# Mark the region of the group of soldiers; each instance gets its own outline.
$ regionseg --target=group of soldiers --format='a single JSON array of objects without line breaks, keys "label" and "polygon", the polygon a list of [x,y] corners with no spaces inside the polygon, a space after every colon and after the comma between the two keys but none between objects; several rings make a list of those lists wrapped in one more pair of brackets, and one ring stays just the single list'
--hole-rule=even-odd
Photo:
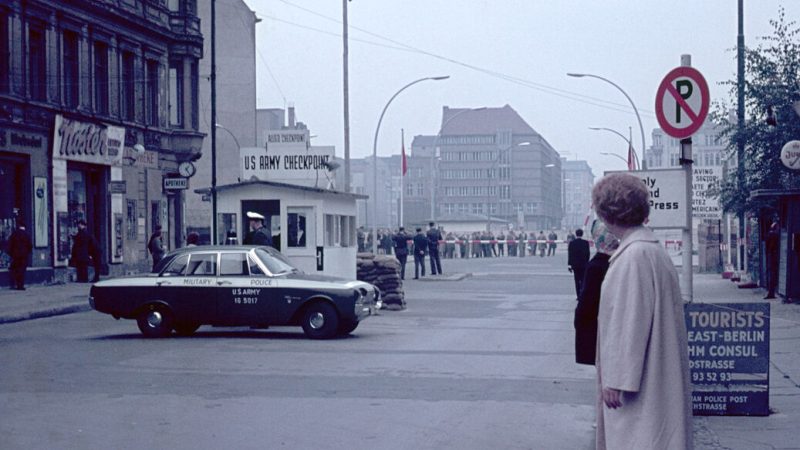
[{"label": "group of soldiers", "polygon": [[[491,231],[486,231],[467,233],[444,232],[431,221],[426,232],[417,227],[415,235],[410,234],[402,227],[394,234],[384,229],[378,231],[377,249],[379,254],[394,254],[401,263],[401,278],[404,278],[405,266],[409,254],[413,255],[415,264],[415,279],[425,275],[425,257],[428,256],[430,261],[430,271],[432,275],[442,274],[441,259],[533,256],[538,255],[542,257],[555,255],[558,245],[558,236],[555,230],[546,235],[543,230],[538,233],[528,233],[523,230],[510,230],[496,234]],[[359,251],[371,252],[372,242],[370,233],[359,230],[358,237]],[[567,237],[568,242],[574,239],[574,235],[570,232]]]}]

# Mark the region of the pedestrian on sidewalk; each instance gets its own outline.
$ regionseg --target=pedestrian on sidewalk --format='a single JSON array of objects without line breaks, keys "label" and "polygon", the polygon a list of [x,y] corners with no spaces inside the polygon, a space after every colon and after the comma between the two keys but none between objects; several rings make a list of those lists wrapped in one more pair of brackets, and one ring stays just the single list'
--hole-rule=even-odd
[{"label": "pedestrian on sidewalk", "polygon": [[188,233],[186,240],[186,247],[196,247],[199,243],[199,237],[200,239],[199,233],[193,231],[193,232]]},{"label": "pedestrian on sidewalk", "polygon": [[574,318],[576,362],[580,364],[595,365],[597,334],[597,320],[600,302],[601,286],[609,266],[609,260],[619,245],[618,239],[610,233],[605,225],[599,220],[595,220],[591,227],[591,235],[595,243],[596,253],[586,266],[585,275],[578,298],[578,304],[575,310]]},{"label": "pedestrian on sidewalk", "polygon": [[162,228],[160,225],[156,225],[155,230],[150,237],[148,244],[148,249],[152,257],[153,264],[152,265],[152,269],[154,272],[158,263],[164,257],[165,251],[163,244],[162,235]]},{"label": "pedestrian on sidewalk", "polygon": [[576,295],[580,295],[582,283],[583,283],[586,266],[590,257],[590,252],[589,243],[582,238],[583,234],[582,228],[575,231],[576,237],[568,245],[568,270],[573,273]]},{"label": "pedestrian on sidewalk", "polygon": [[670,258],[651,230],[642,225],[650,213],[650,193],[639,178],[625,173],[615,173],[602,178],[593,188],[592,199],[596,212],[612,233],[620,239],[619,247],[610,259],[610,266],[603,283],[599,310],[596,364],[598,373],[598,388],[596,449],[632,449],[636,448],[693,449],[693,434],[687,334],[684,321],[683,305],[677,273]]},{"label": "pedestrian on sidewalk", "polygon": [[557,241],[558,237],[555,231],[555,229],[554,229],[549,233],[548,238],[548,251],[547,256],[554,256],[556,252],[557,248]]},{"label": "pedestrian on sidewalk", "polygon": [[8,240],[8,253],[11,259],[9,269],[11,289],[18,290],[25,290],[25,277],[31,254],[32,248],[31,236],[25,227],[25,223],[21,218],[17,218],[16,223],[16,229],[13,231]]},{"label": "pedestrian on sidewalk", "polygon": [[545,252],[547,248],[547,240],[545,235],[541,229],[540,232],[536,239],[540,257],[545,257]]},{"label": "pedestrian on sidewalk", "polygon": [[80,283],[85,283],[89,281],[88,276],[88,266],[91,259],[91,253],[93,237],[87,232],[87,224],[84,219],[80,219],[77,223],[78,229],[77,233],[73,237],[73,246],[71,250],[70,265],[76,268],[76,281]]},{"label": "pedestrian on sidewalk", "polygon": [[415,272],[414,280],[420,278],[420,268],[421,270],[421,276],[425,277],[425,257],[428,246],[428,239],[420,227],[416,229],[416,234],[413,239]]},{"label": "pedestrian on sidewalk", "polygon": [[767,234],[766,241],[766,284],[768,292],[764,299],[776,299],[775,295],[778,283],[780,235],[780,227],[776,218],[770,227]]}]

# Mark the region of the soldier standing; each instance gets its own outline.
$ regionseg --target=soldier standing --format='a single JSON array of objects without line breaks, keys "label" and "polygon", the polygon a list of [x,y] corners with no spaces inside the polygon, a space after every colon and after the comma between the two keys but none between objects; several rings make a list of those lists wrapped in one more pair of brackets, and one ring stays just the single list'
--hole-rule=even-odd
[{"label": "soldier standing", "polygon": [[404,281],[405,270],[408,253],[408,236],[405,231],[404,227],[400,227],[398,233],[393,236],[393,239],[395,255],[400,264],[400,276]]},{"label": "soldier standing", "polygon": [[431,274],[433,275],[442,274],[442,268],[439,253],[439,241],[442,240],[441,234],[435,226],[435,222],[429,222],[429,229],[427,233],[429,255],[431,267]]},{"label": "soldier standing", "polygon": [[271,234],[271,230],[267,230],[264,226],[265,217],[258,213],[249,211],[245,214],[248,218],[251,231],[246,235],[243,244],[248,245],[273,246],[273,243]]},{"label": "soldier standing", "polygon": [[421,276],[425,277],[425,258],[426,250],[428,247],[428,239],[423,233],[421,228],[417,228],[416,231],[417,232],[413,239],[415,271],[415,275],[414,279],[418,279],[420,275],[420,267],[421,269]]},{"label": "soldier standing", "polygon": [[548,256],[554,256],[556,252],[557,247],[557,243],[556,242],[558,238],[557,234],[556,234],[555,230],[553,230],[549,233],[548,238]]}]

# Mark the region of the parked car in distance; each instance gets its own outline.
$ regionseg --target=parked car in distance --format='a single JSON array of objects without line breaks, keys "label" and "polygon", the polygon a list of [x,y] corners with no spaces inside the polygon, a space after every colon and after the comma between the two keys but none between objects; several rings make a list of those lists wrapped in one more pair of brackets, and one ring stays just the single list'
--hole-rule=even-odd
[{"label": "parked car in distance", "polygon": [[300,326],[310,339],[325,339],[352,333],[360,322],[380,309],[380,291],[369,283],[344,280],[326,276],[305,274],[293,266],[286,257],[273,248],[252,246],[197,246],[180,249],[170,253],[158,264],[153,273],[109,279],[94,284],[90,291],[89,301],[92,308],[115,318],[135,319],[141,332],[148,337],[167,337],[174,331],[179,335],[192,335],[201,325],[266,327],[287,325]]}]

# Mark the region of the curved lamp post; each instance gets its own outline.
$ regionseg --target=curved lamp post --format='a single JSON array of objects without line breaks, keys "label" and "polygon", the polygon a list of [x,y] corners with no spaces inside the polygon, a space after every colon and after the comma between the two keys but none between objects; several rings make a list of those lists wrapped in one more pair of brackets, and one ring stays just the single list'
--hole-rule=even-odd
[{"label": "curved lamp post", "polygon": [[[602,127],[589,127],[590,130],[601,131],[606,131],[611,132],[619,136],[632,148],[632,143],[630,139],[626,137],[621,133],[613,129]],[[640,162],[637,155],[633,155],[638,159],[633,163],[638,167],[641,167],[641,164],[636,164]],[[614,156],[621,157],[620,155],[614,153],[612,153]],[[600,152],[600,154],[608,155],[609,153]],[[626,164],[627,166],[627,159]]]},{"label": "curved lamp post", "polygon": [[[381,124],[386,111],[394,99],[403,91],[413,85],[421,82],[430,80],[437,81],[448,79],[450,76],[439,76],[435,77],[425,77],[411,82],[399,89],[389,100],[384,107],[378,121],[375,132],[373,146],[373,195],[377,197],[377,142]],[[375,198],[375,203],[372,214],[373,222],[373,254],[377,254],[377,198]]]},{"label": "curved lamp post", "polygon": [[641,161],[642,169],[646,170],[647,168],[645,157],[645,137],[642,122],[638,110],[629,95],[617,84],[603,77],[591,74],[575,73],[567,73],[568,76],[577,78],[588,77],[599,79],[610,84],[619,90],[627,99],[631,105],[636,115],[640,130],[642,148],[641,146],[642,157]]},{"label": "curved lamp post", "polygon": [[225,131],[232,137],[237,147],[237,149],[241,149],[241,146],[240,146],[238,141],[234,134],[228,129],[222,125],[218,123],[217,122],[216,127]]},{"label": "curved lamp post", "polygon": [[437,150],[441,136],[447,126],[450,122],[464,113],[481,111],[489,108],[487,107],[482,107],[478,108],[461,110],[443,122],[443,123],[434,139],[431,161],[431,200],[430,213],[432,222],[436,220],[435,213],[435,194],[437,186],[435,184],[435,179],[434,172],[435,174],[436,156]]},{"label": "curved lamp post", "polygon": [[627,160],[622,156],[617,153],[609,152],[600,152],[601,155],[609,156],[613,156],[618,158],[621,159],[627,166]]}]

